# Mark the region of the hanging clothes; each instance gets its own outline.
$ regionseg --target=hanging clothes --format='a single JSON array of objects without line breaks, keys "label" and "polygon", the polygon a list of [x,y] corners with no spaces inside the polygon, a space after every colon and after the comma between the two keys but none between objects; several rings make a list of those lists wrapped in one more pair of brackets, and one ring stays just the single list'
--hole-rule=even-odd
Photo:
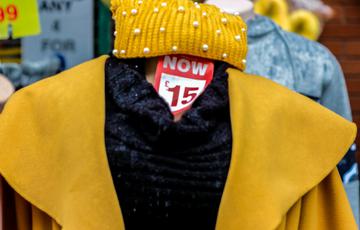
[{"label": "hanging clothes", "polygon": [[[185,0],[154,0],[150,1],[112,0],[111,7],[116,24],[116,36],[113,54],[119,61],[103,56],[20,90],[9,100],[0,116],[0,173],[14,190],[16,224],[25,229],[47,230],[52,229],[81,230],[124,230],[129,224],[138,229],[151,229],[152,225],[142,219],[144,213],[154,213],[164,222],[168,214],[174,219],[173,225],[179,223],[189,229],[200,229],[192,220],[197,214],[199,225],[208,224],[208,228],[220,230],[292,230],[296,229],[317,230],[357,230],[356,224],[346,197],[336,166],[357,135],[355,125],[305,97],[262,77],[244,74],[246,50],[246,26],[240,17],[224,13],[216,7]],[[216,72],[213,81],[180,120],[173,120],[169,108],[144,78],[141,59],[150,60],[156,56],[183,54],[225,62],[225,67]],[[121,60],[139,58],[134,66],[127,66]],[[180,176],[187,178],[180,183],[173,183]],[[192,203],[191,191],[198,199]],[[141,214],[131,220],[133,212]],[[170,205],[173,209],[162,212]],[[190,213],[196,208],[200,213]],[[159,188],[159,194],[151,188]],[[165,225],[166,229],[177,227]]]},{"label": "hanging clothes", "polygon": [[[246,72],[262,76],[272,80],[288,88],[306,96],[318,102],[324,106],[350,121],[352,121],[352,116],[349,98],[343,73],[341,67],[336,59],[327,48],[316,42],[311,41],[292,33],[287,32],[282,29],[267,17],[257,16],[247,22],[248,26],[248,51]],[[358,183],[358,168],[356,160],[356,145],[354,144],[349,150],[347,154],[339,164],[338,167],[346,187],[352,188],[351,193],[354,191],[352,183]],[[358,214],[358,202],[354,201],[354,212]],[[358,189],[355,189],[355,196],[358,201]],[[354,198],[354,193],[348,195]]]},{"label": "hanging clothes", "polygon": [[[356,135],[356,126],[302,96],[261,77],[249,76],[236,69],[227,69],[228,79],[229,100],[232,134],[232,153],[229,171],[219,207],[216,223],[216,230],[274,230],[292,230],[296,229],[313,230],[356,230],[357,228],[337,171],[334,167],[352,143]],[[77,229],[96,230],[101,229],[124,230],[124,220],[122,212],[126,210],[118,200],[107,158],[104,136],[106,112],[105,99],[105,63],[108,57],[101,57],[20,91],[8,102],[0,118],[0,173],[16,191],[15,198],[17,218],[18,223],[31,229],[49,230],[58,229]],[[31,228],[31,223],[38,228]]]}]

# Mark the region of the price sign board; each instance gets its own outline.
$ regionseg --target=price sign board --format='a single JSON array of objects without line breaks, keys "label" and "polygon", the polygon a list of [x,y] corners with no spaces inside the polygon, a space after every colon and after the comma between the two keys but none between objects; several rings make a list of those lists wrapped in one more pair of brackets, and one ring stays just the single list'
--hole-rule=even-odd
[{"label": "price sign board", "polygon": [[37,36],[27,37],[22,40],[22,59],[30,61],[36,61],[53,56],[60,56],[63,58],[66,69],[72,67],[90,59],[94,56],[94,0],[38,0],[39,13],[42,27],[42,33]]},{"label": "price sign board", "polygon": [[186,55],[173,55],[169,56],[160,57],[157,68],[154,87],[162,98],[163,97],[170,106],[172,113],[176,115],[189,109],[193,103],[200,95],[210,83],[213,77],[214,71],[214,63],[209,60]]},{"label": "price sign board", "polygon": [[35,0],[0,0],[0,39],[9,39],[9,32],[11,31],[13,38],[17,38],[39,34],[41,30],[40,27],[38,10],[37,1]]}]

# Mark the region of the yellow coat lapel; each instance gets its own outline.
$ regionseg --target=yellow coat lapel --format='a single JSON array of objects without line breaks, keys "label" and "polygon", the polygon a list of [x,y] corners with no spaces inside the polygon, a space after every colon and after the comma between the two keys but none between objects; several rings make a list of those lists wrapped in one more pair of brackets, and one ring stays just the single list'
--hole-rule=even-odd
[{"label": "yellow coat lapel", "polygon": [[[101,229],[118,230],[125,229],[107,161],[104,140],[105,107],[104,86],[104,64],[107,57],[104,56],[67,71],[55,77],[36,84],[17,93],[10,101],[0,118],[0,173],[16,191],[32,204],[46,213],[54,219],[66,230],[96,230]],[[229,70],[229,88],[233,134],[233,152],[231,166],[220,208],[217,223],[217,230],[230,230],[234,229],[251,230],[255,229],[264,230],[278,227],[290,208],[308,192],[323,180],[334,168],[354,139],[356,130],[355,126],[314,103],[267,80],[258,77],[245,75],[236,70]]]},{"label": "yellow coat lapel", "polygon": [[246,75],[236,70],[229,70],[229,87],[232,127],[233,127],[233,152],[231,166],[220,209],[217,227],[222,230],[243,229],[275,229],[292,206],[304,195],[316,186],[333,170],[355,138],[356,132],[356,127],[333,113],[313,102],[261,77]]},{"label": "yellow coat lapel", "polygon": [[101,229],[118,230],[123,229],[123,223],[105,153],[104,134],[105,113],[104,84],[104,64],[107,57],[104,56],[63,73],[52,79],[48,79],[21,91],[12,98],[1,115],[0,124],[0,172],[13,188],[28,201],[49,215],[67,230],[97,230]]}]

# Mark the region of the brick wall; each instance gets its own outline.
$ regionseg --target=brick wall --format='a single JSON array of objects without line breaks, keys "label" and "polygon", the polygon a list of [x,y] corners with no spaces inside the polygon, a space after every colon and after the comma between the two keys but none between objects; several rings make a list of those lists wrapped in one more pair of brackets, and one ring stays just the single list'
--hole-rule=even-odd
[{"label": "brick wall", "polygon": [[[350,100],[352,107],[354,120],[360,128],[360,0],[325,0],[325,2],[332,6],[336,13],[336,17],[326,24],[325,29],[320,40],[320,42],[329,48],[337,57],[344,71],[350,96]],[[358,146],[360,146],[360,135],[358,135],[357,142]],[[360,153],[358,153],[358,158],[360,161]]]}]

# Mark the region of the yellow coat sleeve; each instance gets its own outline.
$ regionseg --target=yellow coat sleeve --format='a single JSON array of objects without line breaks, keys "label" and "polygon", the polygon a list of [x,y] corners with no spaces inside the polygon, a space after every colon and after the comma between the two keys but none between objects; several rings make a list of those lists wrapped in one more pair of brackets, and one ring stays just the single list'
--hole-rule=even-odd
[{"label": "yellow coat sleeve", "polygon": [[281,224],[276,230],[317,230],[321,229],[342,230],[344,229],[349,230],[355,230],[357,229],[355,221],[352,213],[337,170],[336,169],[318,185],[301,198],[289,211],[283,219]]},{"label": "yellow coat sleeve", "polygon": [[0,176],[1,195],[1,199],[0,204],[2,212],[1,214],[2,216],[0,226],[0,230],[10,230],[14,229],[21,230],[60,230],[61,228],[52,218],[39,209],[32,205],[17,193],[5,183]]}]

